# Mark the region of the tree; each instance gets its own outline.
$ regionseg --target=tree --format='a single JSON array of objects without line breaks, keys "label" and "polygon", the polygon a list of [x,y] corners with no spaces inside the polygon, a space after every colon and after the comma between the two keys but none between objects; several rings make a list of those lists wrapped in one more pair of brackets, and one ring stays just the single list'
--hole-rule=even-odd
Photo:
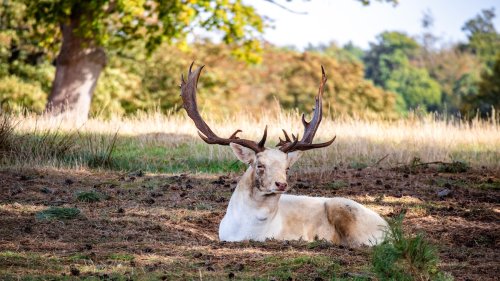
[{"label": "tree", "polygon": [[483,72],[481,81],[479,84],[479,90],[477,95],[468,95],[463,105],[462,110],[466,113],[475,113],[474,110],[478,110],[482,117],[486,117],[490,113],[493,108],[498,109],[500,108],[500,52],[496,55],[496,60],[491,73],[487,72]]},{"label": "tree", "polygon": [[420,106],[427,110],[437,110],[441,103],[441,92],[439,84],[431,78],[425,68],[419,68],[411,64],[411,60],[416,57],[421,49],[417,42],[403,33],[397,32],[385,32],[377,37],[378,42],[370,45],[370,49],[366,54],[364,58],[366,66],[365,74],[367,78],[372,79],[376,85],[380,85],[385,89],[396,93],[400,96],[396,100],[396,110],[401,113],[411,109],[415,109]]},{"label": "tree", "polygon": [[[149,55],[164,42],[173,43],[185,49],[186,36],[197,30],[217,31],[222,37],[223,42],[233,47],[233,55],[248,61],[257,62],[260,58],[260,45],[255,36],[263,31],[264,18],[257,14],[254,8],[240,0],[191,0],[187,1],[175,0],[94,0],[90,1],[68,0],[44,0],[40,1],[18,0],[3,0],[3,6],[20,14],[17,21],[11,21],[18,25],[13,30],[25,30],[25,37],[34,42],[36,47],[42,50],[41,55],[47,55],[45,59],[51,60],[55,57],[56,74],[52,83],[46,111],[56,115],[62,113],[82,119],[86,119],[97,82],[108,60],[109,51],[117,53],[132,46],[139,49],[145,49]],[[7,15],[0,7],[0,25]],[[381,2],[390,2],[396,4],[398,0],[377,0]],[[273,4],[284,7],[273,0],[264,0]],[[363,4],[369,4],[369,0],[362,0]]]},{"label": "tree", "polygon": [[495,58],[497,53],[500,52],[500,35],[496,30],[493,21],[495,17],[495,12],[494,8],[484,10],[474,18],[467,21],[461,29],[466,33],[469,41],[465,47],[478,56],[484,64],[487,71],[491,71],[495,63]]},{"label": "tree", "polygon": [[386,89],[400,94],[403,99],[407,109],[415,109],[420,106],[427,110],[437,110],[441,100],[441,90],[439,84],[431,78],[426,70],[421,68],[420,69],[409,65],[407,65],[392,72],[388,81],[386,81]]},{"label": "tree", "polygon": [[377,43],[370,43],[370,49],[362,60],[365,62],[365,73],[366,77],[374,81],[375,84],[380,86],[385,87],[385,82],[389,79],[391,72],[397,69],[417,53],[419,46],[416,41],[405,34],[400,32],[384,32],[377,36]]},{"label": "tree", "polygon": [[346,43],[342,48],[337,45],[338,44],[332,41],[331,43],[325,44],[312,45],[311,42],[305,49],[306,51],[313,52],[317,52],[325,54],[330,57],[334,58],[340,62],[361,62],[364,55],[364,51],[359,47],[355,45],[351,42]]},{"label": "tree", "polygon": [[254,35],[263,31],[263,19],[255,13],[254,9],[238,0],[231,1],[217,0],[178,1],[150,0],[127,1],[123,0],[96,0],[92,1],[64,0],[24,1],[6,1],[17,4],[22,3],[26,6],[25,19],[34,27],[34,36],[40,45],[48,49],[60,49],[55,61],[56,72],[46,110],[54,114],[64,113],[86,120],[95,87],[99,77],[107,62],[107,50],[119,50],[137,43],[150,53],[163,42],[182,44],[185,40],[188,33],[197,28],[220,31],[224,42],[240,47],[234,53],[238,56],[245,56],[250,60],[255,59],[254,55],[247,50],[258,50],[258,44]]}]

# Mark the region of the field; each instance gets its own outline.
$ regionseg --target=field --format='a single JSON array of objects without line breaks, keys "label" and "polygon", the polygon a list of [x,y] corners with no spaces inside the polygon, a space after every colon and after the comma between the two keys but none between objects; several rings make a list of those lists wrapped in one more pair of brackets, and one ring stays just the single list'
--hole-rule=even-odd
[{"label": "field", "polygon": [[[218,242],[217,230],[233,188],[245,167],[237,162],[228,147],[208,146],[198,139],[194,126],[181,115],[146,114],[127,119],[113,118],[107,121],[92,119],[82,126],[30,116],[6,118],[0,128],[0,154],[2,158],[0,176],[0,279],[11,280],[131,279],[150,280],[382,280],[373,269],[373,250],[369,248],[351,248],[332,245],[326,242],[281,241],[226,243]],[[410,237],[422,232],[426,240],[436,247],[439,258],[438,269],[460,280],[497,280],[499,275],[500,189],[500,133],[498,120],[474,121],[443,120],[434,116],[412,116],[402,121],[371,121],[352,118],[325,119],[319,128],[317,142],[337,134],[336,142],[327,149],[307,152],[291,173],[292,194],[349,197],[372,208],[388,218],[395,218],[404,212],[403,229]],[[270,145],[277,142],[281,127],[290,132],[302,132],[299,115],[295,113],[263,114],[258,118],[243,116],[209,121],[221,136],[242,128],[245,137],[258,139],[266,123],[270,126]],[[426,280],[415,272],[415,280]]]}]

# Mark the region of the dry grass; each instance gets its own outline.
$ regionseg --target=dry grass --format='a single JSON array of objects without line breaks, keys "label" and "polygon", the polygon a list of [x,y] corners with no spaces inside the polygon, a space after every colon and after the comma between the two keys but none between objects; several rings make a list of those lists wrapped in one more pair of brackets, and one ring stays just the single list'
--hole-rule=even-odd
[{"label": "dry grass", "polygon": [[[377,121],[348,117],[342,117],[335,119],[324,118],[316,137],[316,141],[325,141],[336,134],[337,138],[333,145],[325,149],[307,152],[300,164],[300,170],[326,172],[337,166],[365,167],[372,166],[393,167],[397,165],[410,163],[417,157],[423,162],[443,161],[447,162],[463,161],[474,167],[484,166],[496,170],[500,169],[500,120],[493,118],[489,120],[476,119],[469,122],[457,120],[445,120],[432,115],[411,117],[394,121]],[[171,161],[177,161],[182,158],[187,159],[214,161],[233,161],[234,157],[228,147],[204,145],[197,135],[195,125],[182,114],[172,114],[148,113],[125,118],[115,117],[108,120],[91,119],[79,127],[70,122],[36,116],[14,117],[14,122],[18,123],[15,132],[22,135],[48,131],[66,132],[71,135],[77,131],[81,135],[102,136],[107,140],[93,141],[78,145],[89,147],[100,142],[107,144],[112,143],[112,137],[118,132],[117,148],[125,143],[124,139],[141,148],[160,147],[172,150],[183,148]],[[259,140],[265,125],[269,125],[268,146],[274,146],[281,135],[281,129],[302,134],[303,130],[298,112],[280,112],[276,114],[263,112],[253,115],[246,114],[207,121],[220,136],[228,136],[238,129],[243,129],[242,137]]]}]

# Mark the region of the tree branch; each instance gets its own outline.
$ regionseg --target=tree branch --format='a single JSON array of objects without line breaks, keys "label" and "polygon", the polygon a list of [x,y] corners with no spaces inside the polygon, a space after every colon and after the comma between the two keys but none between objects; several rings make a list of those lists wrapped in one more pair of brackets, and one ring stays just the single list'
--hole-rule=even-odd
[{"label": "tree branch", "polygon": [[306,15],[307,13],[308,12],[303,12],[295,11],[279,3],[278,3],[273,0],[264,0],[264,1],[272,4],[278,6],[278,7],[291,13],[303,15]]}]

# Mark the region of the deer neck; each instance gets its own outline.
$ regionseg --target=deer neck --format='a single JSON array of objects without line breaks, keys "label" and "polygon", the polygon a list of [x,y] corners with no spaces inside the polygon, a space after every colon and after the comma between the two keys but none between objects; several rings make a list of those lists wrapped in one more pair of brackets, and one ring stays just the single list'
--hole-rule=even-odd
[{"label": "deer neck", "polygon": [[282,194],[269,194],[261,191],[256,182],[254,170],[252,166],[250,166],[243,175],[238,183],[238,184],[233,195],[237,198],[238,204],[246,207],[254,211],[263,217],[274,217],[274,216],[278,210],[278,203]]}]

